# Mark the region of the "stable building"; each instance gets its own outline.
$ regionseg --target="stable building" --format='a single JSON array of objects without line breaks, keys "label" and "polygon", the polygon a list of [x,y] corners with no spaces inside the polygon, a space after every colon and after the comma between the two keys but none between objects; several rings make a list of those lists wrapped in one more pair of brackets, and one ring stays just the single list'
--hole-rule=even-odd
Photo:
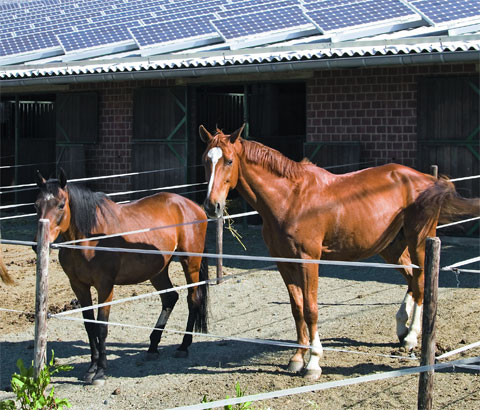
[{"label": "stable building", "polygon": [[[432,164],[438,165],[440,172],[453,178],[479,174],[480,4],[470,0],[334,0],[330,1],[296,0],[215,0],[148,1],[132,0],[38,0],[0,3],[0,98],[1,186],[33,182],[33,170],[40,167],[44,176],[62,165],[70,178],[137,173],[137,175],[92,181],[91,185],[106,192],[142,189],[205,181],[201,160],[204,147],[198,136],[199,124],[229,132],[247,123],[245,136],[275,148],[296,161],[304,157],[336,174],[395,161],[428,172]],[[480,196],[478,180],[461,181],[456,187],[464,196]]]}]

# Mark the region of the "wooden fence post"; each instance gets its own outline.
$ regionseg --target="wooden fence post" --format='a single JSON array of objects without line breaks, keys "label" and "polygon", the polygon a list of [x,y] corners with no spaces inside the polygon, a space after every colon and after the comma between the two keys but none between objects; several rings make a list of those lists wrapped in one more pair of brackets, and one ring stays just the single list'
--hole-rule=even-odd
[{"label": "wooden fence post", "polygon": [[[440,252],[441,242],[439,238],[427,238],[426,243],[425,268],[425,275],[424,298],[422,328],[422,337],[421,366],[433,365],[435,362],[435,353],[436,343],[435,339],[436,333],[436,320],[439,270],[440,262]],[[433,401],[433,388],[434,370],[420,373],[419,377],[418,406],[418,410],[428,410],[432,409]]]},{"label": "wooden fence post", "polygon": [[[222,255],[223,253],[223,232],[224,220],[223,216],[217,219],[216,230],[216,250],[217,254]],[[217,284],[221,283],[223,276],[223,260],[220,256],[217,260]]]},{"label": "wooden fence post", "polygon": [[36,285],[35,320],[34,360],[34,377],[37,379],[46,362],[47,328],[48,273],[49,255],[49,220],[45,219],[40,219],[38,224],[37,239]]}]

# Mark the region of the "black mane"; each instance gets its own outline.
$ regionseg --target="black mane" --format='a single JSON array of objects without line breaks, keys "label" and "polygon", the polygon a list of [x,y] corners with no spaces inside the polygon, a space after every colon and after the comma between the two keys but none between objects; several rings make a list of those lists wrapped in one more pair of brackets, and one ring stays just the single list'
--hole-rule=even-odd
[{"label": "black mane", "polygon": [[[97,225],[97,207],[104,214],[107,212],[112,215],[107,195],[102,192],[94,192],[84,186],[73,183],[67,184],[65,188],[69,195],[69,202],[71,213],[71,223],[75,225],[79,232],[88,237]],[[57,197],[60,185],[58,180],[47,180],[46,191]]]}]

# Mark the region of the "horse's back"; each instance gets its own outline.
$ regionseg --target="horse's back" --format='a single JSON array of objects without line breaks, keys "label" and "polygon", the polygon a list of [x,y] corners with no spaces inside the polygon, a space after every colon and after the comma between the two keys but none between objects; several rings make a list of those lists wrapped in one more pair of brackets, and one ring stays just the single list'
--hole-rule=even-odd
[{"label": "horse's back", "polygon": [[402,216],[405,209],[415,201],[422,192],[434,183],[434,178],[406,166],[395,164],[388,164],[381,166],[343,174],[333,174],[320,168],[307,167],[312,171],[302,182],[302,189],[299,189],[299,195],[286,218],[287,233],[311,252],[315,254],[322,253],[324,258],[352,260],[372,256],[394,239],[402,225]]},{"label": "horse's back", "polygon": [[[146,228],[158,228],[144,234],[142,240],[157,247],[162,246],[169,248],[174,241],[174,247],[181,247],[185,241],[185,237],[192,238],[203,245],[207,227],[206,214],[200,206],[190,199],[174,193],[157,193],[123,206],[122,213],[122,220],[125,221],[131,220],[130,225],[131,230]],[[190,223],[188,222],[203,221],[199,223]]]}]

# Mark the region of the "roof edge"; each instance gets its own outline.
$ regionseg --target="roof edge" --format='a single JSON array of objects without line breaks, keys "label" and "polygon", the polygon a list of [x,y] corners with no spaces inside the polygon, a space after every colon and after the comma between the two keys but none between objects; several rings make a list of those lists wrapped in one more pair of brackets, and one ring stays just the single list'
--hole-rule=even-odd
[{"label": "roof edge", "polygon": [[316,70],[389,66],[398,65],[409,65],[447,63],[480,63],[480,50],[468,50],[464,51],[453,51],[379,55],[371,56],[325,57],[314,59],[282,61],[263,63],[248,63],[231,65],[178,68],[152,68],[133,71],[99,72],[79,74],[72,74],[14,78],[5,78],[0,80],[0,86],[20,86],[46,84],[67,84],[91,82],[122,81],[152,79],[181,79],[238,74],[281,73],[305,70]]}]

